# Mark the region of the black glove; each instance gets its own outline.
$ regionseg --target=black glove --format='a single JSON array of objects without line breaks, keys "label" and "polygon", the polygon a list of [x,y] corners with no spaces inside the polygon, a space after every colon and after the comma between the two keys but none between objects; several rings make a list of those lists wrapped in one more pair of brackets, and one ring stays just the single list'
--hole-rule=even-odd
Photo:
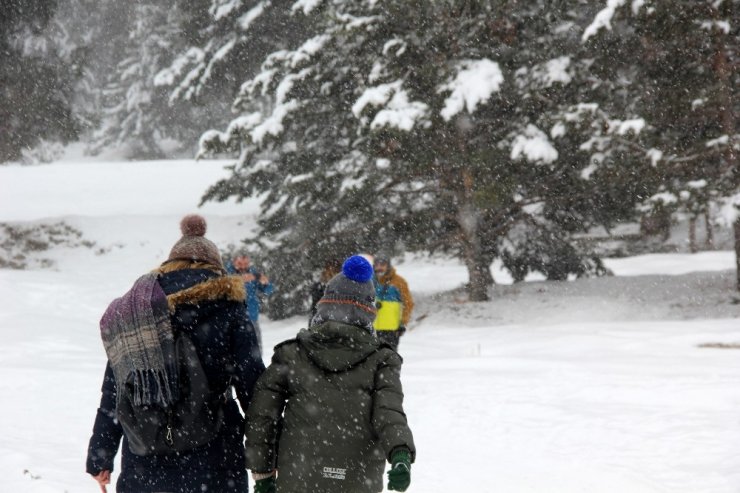
[{"label": "black glove", "polygon": [[400,325],[398,329],[399,336],[404,334],[405,333],[407,329],[405,325]]}]

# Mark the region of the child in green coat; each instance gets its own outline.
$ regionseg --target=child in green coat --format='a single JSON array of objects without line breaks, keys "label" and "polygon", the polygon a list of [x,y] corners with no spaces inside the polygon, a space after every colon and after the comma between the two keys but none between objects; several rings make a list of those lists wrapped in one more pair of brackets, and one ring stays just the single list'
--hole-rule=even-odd
[{"label": "child in green coat", "polygon": [[379,342],[372,328],[376,312],[372,265],[363,257],[353,256],[345,261],[341,272],[329,282],[309,328],[300,331],[297,337],[276,346],[271,365],[258,381],[247,414],[247,460],[256,482],[255,493],[376,493],[382,491],[385,462],[390,462],[388,489],[405,492],[410,483],[410,468],[415,456],[415,447],[403,408],[403,394],[400,379],[402,360],[395,351]]}]

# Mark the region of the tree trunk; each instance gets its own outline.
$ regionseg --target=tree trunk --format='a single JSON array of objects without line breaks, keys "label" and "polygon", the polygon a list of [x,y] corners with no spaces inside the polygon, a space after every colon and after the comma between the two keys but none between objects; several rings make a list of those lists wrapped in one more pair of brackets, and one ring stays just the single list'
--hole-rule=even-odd
[{"label": "tree trunk", "polygon": [[714,239],[713,228],[709,211],[704,212],[705,227],[706,235],[705,241],[705,245],[706,249],[710,250],[714,249]]},{"label": "tree trunk", "polygon": [[734,221],[734,233],[736,261],[736,270],[737,284],[737,288],[740,292],[740,216]]},{"label": "tree trunk", "polygon": [[480,216],[474,204],[473,187],[473,178],[470,170],[466,168],[463,172],[463,189],[460,195],[460,203],[457,220],[462,234],[464,261],[469,273],[468,294],[470,301],[489,301],[488,291],[490,270],[485,264],[479,235],[480,223]]},{"label": "tree trunk", "polygon": [[490,257],[490,255],[481,254],[479,259],[480,263],[477,267],[479,271],[485,282],[486,286],[491,286],[495,285],[495,281],[492,275],[490,267],[494,259]]},{"label": "tree trunk", "polygon": [[486,276],[484,271],[475,259],[476,254],[474,247],[466,245],[465,250],[465,261],[469,276],[468,289],[467,287],[469,301],[489,301],[488,288],[488,280],[490,273]]},{"label": "tree trunk", "polygon": [[697,219],[696,215],[692,215],[689,220],[689,232],[688,230],[690,253],[697,253],[698,250],[696,238],[696,225]]},{"label": "tree trunk", "polygon": [[[731,76],[733,69],[729,62],[728,57],[727,35],[719,29],[714,29],[714,34],[716,51],[714,57],[712,67],[719,84],[717,93],[720,106],[719,113],[722,132],[731,139],[736,134],[735,127],[736,123],[733,113],[733,99],[731,91],[733,80]],[[734,221],[734,239],[736,258],[737,289],[740,290],[740,216]],[[724,152],[725,168],[732,174],[737,172],[737,156],[733,145],[729,143],[725,147]],[[719,8],[713,7],[713,16],[715,20],[719,20]]]}]

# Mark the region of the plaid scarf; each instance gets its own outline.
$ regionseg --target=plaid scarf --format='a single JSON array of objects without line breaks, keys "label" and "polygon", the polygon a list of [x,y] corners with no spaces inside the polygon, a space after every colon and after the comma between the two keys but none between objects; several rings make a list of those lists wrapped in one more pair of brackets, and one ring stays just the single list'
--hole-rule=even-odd
[{"label": "plaid scarf", "polygon": [[178,398],[178,372],[173,331],[170,321],[166,295],[157,281],[157,273],[149,273],[139,278],[128,292],[110,304],[100,321],[101,337],[121,395],[124,384],[133,383],[133,396],[135,405],[148,405],[155,403],[166,406],[175,402]]}]

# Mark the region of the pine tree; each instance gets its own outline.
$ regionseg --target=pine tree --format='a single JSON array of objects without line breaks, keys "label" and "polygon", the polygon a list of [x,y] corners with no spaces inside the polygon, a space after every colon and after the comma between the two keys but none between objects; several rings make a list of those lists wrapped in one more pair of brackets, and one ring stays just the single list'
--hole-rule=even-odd
[{"label": "pine tree", "polygon": [[21,155],[22,150],[32,148],[44,139],[64,141],[74,140],[78,131],[78,122],[72,110],[73,89],[79,73],[71,58],[66,57],[48,29],[57,6],[54,0],[10,0],[0,4],[0,98],[0,162],[16,159]]},{"label": "pine tree", "polygon": [[264,57],[273,51],[292,47],[305,31],[306,16],[290,15],[293,1],[281,0],[177,0],[178,10],[183,14],[179,24],[184,43],[176,49],[170,63],[157,75],[157,86],[168,89],[170,101],[183,101],[197,103],[226,97],[232,102],[245,78],[254,75]]},{"label": "pine tree", "polygon": [[129,3],[107,0],[59,0],[59,5],[55,17],[55,25],[59,26],[66,50],[73,52],[81,69],[81,76],[74,90],[75,97],[73,104],[75,113],[81,120],[80,140],[89,141],[93,132],[99,128],[104,111],[102,93],[103,88],[107,85],[122,55],[121,47],[126,45],[128,41],[131,7]]},{"label": "pine tree", "polygon": [[[737,49],[740,32],[736,24],[739,2],[735,0],[653,0],[655,1],[609,2],[584,32],[584,38],[595,55],[595,66],[601,73],[600,83],[612,88],[619,84],[625,97],[615,102],[639,115],[645,129],[639,141],[626,148],[632,158],[651,162],[654,189],[645,199],[646,210],[669,207],[688,214],[692,224],[699,215],[709,216],[710,211],[724,206],[737,233],[736,250],[740,259],[740,225],[737,212],[740,182],[736,151],[740,145],[735,116],[740,108],[738,97]],[[740,289],[740,268],[737,282]]]},{"label": "pine tree", "polygon": [[160,158],[165,156],[159,142],[166,136],[163,132],[165,128],[162,119],[167,102],[163,94],[158,93],[154,85],[154,78],[164,65],[172,36],[169,31],[175,28],[171,22],[172,3],[146,3],[142,2],[131,7],[121,22],[126,22],[129,27],[117,64],[102,92],[104,103],[104,115],[101,121],[101,127],[94,137],[94,151],[110,148],[129,148],[129,156],[140,158]]},{"label": "pine tree", "polygon": [[[317,28],[298,49],[278,51],[265,58],[261,72],[245,83],[234,108],[243,112],[224,132],[211,132],[203,138],[203,153],[231,148],[242,152],[233,176],[213,186],[205,199],[223,200],[229,197],[264,196],[258,243],[280,275],[284,307],[292,306],[309,280],[300,273],[317,269],[326,261],[358,250],[397,249],[450,252],[465,261],[471,279],[468,286],[471,301],[486,299],[492,260],[504,250],[516,250],[521,244],[506,237],[522,229],[536,234],[545,248],[527,266],[548,265],[546,274],[554,279],[599,269],[574,248],[571,233],[584,230],[595,221],[616,220],[619,213],[608,214],[597,199],[601,192],[583,177],[590,165],[591,153],[581,151],[576,126],[588,126],[580,115],[565,139],[565,118],[578,113],[589,74],[578,25],[589,12],[587,1],[521,3],[388,1],[384,2],[322,2],[314,6]],[[624,184],[608,183],[615,191],[635,186],[625,178]]]}]

